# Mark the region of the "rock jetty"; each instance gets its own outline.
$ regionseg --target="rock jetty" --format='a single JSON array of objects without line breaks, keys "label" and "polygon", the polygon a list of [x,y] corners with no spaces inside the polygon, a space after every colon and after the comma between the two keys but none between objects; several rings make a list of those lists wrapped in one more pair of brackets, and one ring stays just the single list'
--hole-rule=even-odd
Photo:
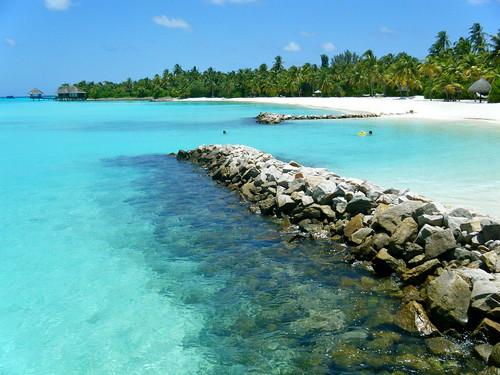
[{"label": "rock jetty", "polygon": [[[483,353],[499,353],[500,346],[500,224],[489,217],[479,215],[463,208],[449,209],[438,203],[405,190],[385,189],[366,181],[342,177],[325,169],[310,168],[293,161],[285,162],[276,159],[271,155],[249,147],[237,145],[208,145],[189,151],[179,151],[176,156],[178,160],[188,160],[207,169],[212,178],[240,194],[253,212],[280,218],[295,229],[298,237],[308,237],[345,243],[350,258],[364,261],[372,271],[382,276],[394,275],[400,279],[405,301],[394,321],[403,329],[422,336],[439,336],[444,333],[460,332],[469,334],[478,345],[477,351]],[[498,356],[491,360],[488,354],[483,356],[484,361],[495,361]]]},{"label": "rock jetty", "polygon": [[284,121],[295,120],[327,120],[344,119],[348,119],[367,118],[380,117],[380,115],[372,113],[356,114],[349,114],[335,115],[331,114],[313,115],[297,115],[281,114],[265,112],[260,112],[256,117],[256,121],[260,124],[267,124],[272,125],[279,124]]}]

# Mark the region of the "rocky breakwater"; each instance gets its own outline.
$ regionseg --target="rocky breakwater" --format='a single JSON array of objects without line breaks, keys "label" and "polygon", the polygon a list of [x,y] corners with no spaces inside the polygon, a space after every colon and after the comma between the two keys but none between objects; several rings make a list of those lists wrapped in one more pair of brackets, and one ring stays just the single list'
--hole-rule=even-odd
[{"label": "rocky breakwater", "polygon": [[260,112],[256,117],[257,123],[261,124],[265,124],[272,125],[279,124],[284,121],[295,120],[325,120],[348,119],[367,118],[380,117],[380,115],[371,113],[357,114],[349,114],[335,115],[331,114],[313,115],[295,115],[281,114],[265,112]]},{"label": "rocky breakwater", "polygon": [[500,351],[500,223],[462,208],[448,209],[438,203],[409,192],[395,189],[384,189],[365,181],[341,177],[325,169],[309,168],[292,161],[282,162],[271,155],[246,146],[232,145],[210,145],[197,148],[191,151],[178,151],[177,159],[191,161],[207,169],[212,178],[238,192],[253,212],[277,217],[297,232],[296,236],[325,239],[346,244],[350,258],[365,261],[368,268],[383,276],[392,275],[399,278],[402,290],[402,307],[394,322],[405,330],[419,335],[432,336],[468,334],[477,345],[476,350],[486,361],[498,366],[497,355]]}]

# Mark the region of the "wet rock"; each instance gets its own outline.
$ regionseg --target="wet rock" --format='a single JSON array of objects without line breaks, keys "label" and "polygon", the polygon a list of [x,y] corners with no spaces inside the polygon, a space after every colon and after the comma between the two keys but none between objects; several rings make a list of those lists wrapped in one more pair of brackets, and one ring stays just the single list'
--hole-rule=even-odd
[{"label": "wet rock", "polygon": [[420,255],[418,255],[408,261],[408,265],[411,269],[412,268],[416,267],[424,263],[426,258],[424,253]]},{"label": "wet rock", "polygon": [[421,255],[425,256],[423,247],[417,244],[418,243],[409,242],[404,245],[404,249],[402,254],[403,260],[407,261]]},{"label": "wet rock", "polygon": [[488,360],[488,364],[493,366],[500,367],[500,343],[498,343],[493,347]]},{"label": "wet rock", "polygon": [[391,242],[397,245],[402,245],[409,241],[413,240],[417,234],[418,228],[418,224],[410,217],[403,220],[396,228],[391,238]]},{"label": "wet rock", "polygon": [[437,335],[439,333],[436,327],[432,323],[429,319],[423,307],[417,301],[412,301],[403,306],[403,307],[398,313],[395,318],[395,322],[399,327],[408,332],[425,336]]},{"label": "wet rock", "polygon": [[401,275],[402,280],[407,283],[415,284],[419,284],[423,282],[427,277],[429,275],[433,274],[436,269],[441,265],[440,261],[436,259],[432,259],[418,266],[407,271]]},{"label": "wet rock", "polygon": [[274,208],[276,203],[274,198],[267,198],[267,199],[260,201],[258,205],[260,210],[263,215],[272,215],[274,212]]},{"label": "wet rock", "polygon": [[176,159],[179,160],[189,160],[190,156],[189,152],[187,152],[183,150],[179,150],[176,155]]},{"label": "wet rock", "polygon": [[426,343],[427,347],[432,354],[440,356],[447,355],[459,355],[463,354],[459,346],[453,342],[443,337],[436,337],[432,338],[426,339]]},{"label": "wet rock", "polygon": [[432,259],[437,257],[444,253],[457,247],[457,244],[452,232],[449,228],[444,230],[439,230],[433,233],[425,239],[425,253],[427,259]]},{"label": "wet rock", "polygon": [[468,321],[468,310],[471,298],[471,291],[469,285],[457,272],[446,270],[439,276],[430,282],[427,288],[427,297],[428,303],[431,313],[435,320],[440,322],[445,327],[450,327],[458,325],[464,326]]},{"label": "wet rock", "polygon": [[363,214],[359,214],[355,216],[345,225],[344,230],[344,236],[350,239],[350,238],[354,232],[355,232],[363,227]]},{"label": "wet rock", "polygon": [[384,248],[380,250],[372,261],[374,270],[379,274],[384,275],[389,275],[394,272],[401,274],[406,271],[406,266],[404,261],[395,258],[388,253],[387,249]]},{"label": "wet rock", "polygon": [[373,207],[373,204],[371,200],[365,196],[354,196],[348,203],[346,209],[347,212],[353,215],[359,214],[360,213],[364,214],[368,214]]},{"label": "wet rock", "polygon": [[374,249],[372,245],[372,237],[368,236],[363,243],[350,249],[353,256],[357,259],[364,260],[372,260],[373,258],[377,253]]},{"label": "wet rock", "polygon": [[324,217],[325,217],[330,221],[334,220],[336,216],[335,212],[332,210],[330,206],[324,205],[320,205],[319,208]]},{"label": "wet rock", "polygon": [[402,299],[403,303],[407,303],[413,301],[420,302],[418,303],[423,303],[424,301],[423,297],[422,297],[420,292],[415,286],[411,285],[408,285],[403,288],[402,293],[403,291],[403,295]]},{"label": "wet rock", "polygon": [[378,351],[388,351],[397,343],[401,340],[401,335],[395,332],[387,331],[381,331],[374,334],[374,339],[368,342],[368,346],[371,350]]},{"label": "wet rock", "polygon": [[493,346],[489,344],[485,343],[486,344],[481,344],[477,345],[474,347],[474,351],[483,361],[487,363],[491,353]]},{"label": "wet rock", "polygon": [[469,220],[469,219],[462,217],[446,216],[445,218],[444,225],[445,227],[450,229],[454,235],[460,235],[461,231],[460,227]]},{"label": "wet rock", "polygon": [[473,337],[484,339],[493,344],[499,343],[500,337],[500,324],[488,318],[484,318],[478,326],[473,333]]}]

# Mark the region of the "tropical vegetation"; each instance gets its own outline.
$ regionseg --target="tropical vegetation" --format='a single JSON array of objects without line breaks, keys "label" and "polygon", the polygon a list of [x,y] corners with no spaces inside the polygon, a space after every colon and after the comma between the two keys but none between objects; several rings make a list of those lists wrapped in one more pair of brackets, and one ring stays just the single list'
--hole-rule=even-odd
[{"label": "tropical vegetation", "polygon": [[153,77],[136,80],[128,79],[119,83],[107,82],[80,82],[76,85],[88,93],[89,98],[162,97],[184,98],[193,97],[244,97],[267,96],[371,96],[380,95],[391,96],[424,94],[428,98],[441,98],[452,100],[472,97],[467,88],[477,79],[484,76],[496,89],[500,81],[500,30],[494,35],[487,35],[480,24],[476,23],[469,29],[468,37],[461,37],[452,44],[445,30],[439,32],[425,59],[420,60],[404,52],[377,57],[371,49],[360,55],[354,52],[346,51],[332,57],[321,55],[320,65],[307,63],[301,66],[292,66],[285,68],[283,58],[278,55],[271,66],[264,64],[255,69],[240,69],[236,71],[222,72],[209,68],[201,72],[196,67],[186,70],[179,65]]}]

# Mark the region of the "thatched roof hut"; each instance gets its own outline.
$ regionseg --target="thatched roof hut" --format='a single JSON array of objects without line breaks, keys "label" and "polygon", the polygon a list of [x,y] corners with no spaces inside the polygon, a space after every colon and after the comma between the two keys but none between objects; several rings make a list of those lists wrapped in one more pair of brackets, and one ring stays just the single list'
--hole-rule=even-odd
[{"label": "thatched roof hut", "polygon": [[40,90],[36,88],[35,88],[28,92],[29,97],[32,99],[41,99],[43,94],[44,93]]},{"label": "thatched roof hut", "polygon": [[86,92],[73,85],[69,86],[62,86],[58,89],[57,94],[57,99],[60,100],[85,100],[86,98]]},{"label": "thatched roof hut", "polygon": [[481,77],[480,79],[475,82],[469,87],[468,91],[471,93],[476,93],[482,95],[488,95],[491,90],[491,84],[485,79]]}]

